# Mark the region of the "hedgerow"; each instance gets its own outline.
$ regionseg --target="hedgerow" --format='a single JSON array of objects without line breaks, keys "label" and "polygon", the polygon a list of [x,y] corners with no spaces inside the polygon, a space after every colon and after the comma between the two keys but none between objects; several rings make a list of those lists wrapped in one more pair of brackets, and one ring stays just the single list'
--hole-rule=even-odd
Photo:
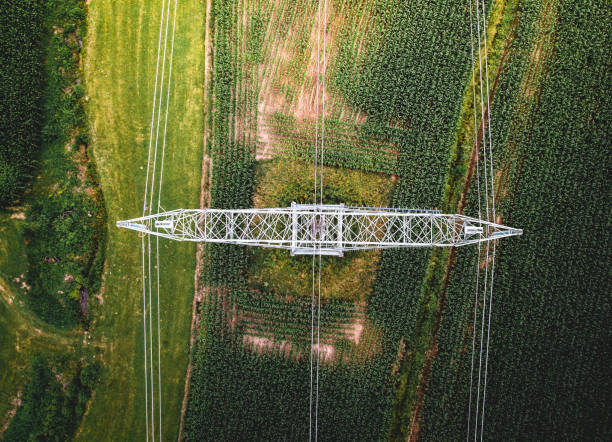
[{"label": "hedgerow", "polygon": [[80,55],[86,28],[84,2],[79,0],[48,0],[45,4],[45,37],[40,43],[45,53],[43,98],[41,104],[42,111],[41,148],[37,170],[38,174],[24,200],[26,204],[24,233],[28,265],[26,278],[30,287],[25,300],[31,309],[47,322],[64,327],[74,326],[80,319],[86,326],[92,303],[88,299],[100,289],[104,259],[105,237],[105,214],[103,197],[98,183],[95,165],[89,157],[89,129],[84,106],[85,98],[80,71]]}]

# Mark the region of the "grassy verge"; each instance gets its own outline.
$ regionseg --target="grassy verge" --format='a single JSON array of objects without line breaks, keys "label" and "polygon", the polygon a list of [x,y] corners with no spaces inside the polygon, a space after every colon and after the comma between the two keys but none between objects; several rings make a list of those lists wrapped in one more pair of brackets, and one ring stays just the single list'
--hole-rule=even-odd
[{"label": "grassy verge", "polygon": [[[102,301],[93,332],[94,338],[105,346],[103,379],[95,393],[78,435],[83,440],[106,438],[112,440],[141,440],[145,438],[144,408],[141,262],[139,237],[132,232],[120,231],[114,226],[117,220],[140,215],[142,210],[153,91],[154,87],[161,4],[141,1],[129,2],[98,1],[90,3],[88,21],[88,42],[85,67],[86,87],[90,95],[89,108],[93,134],[94,157],[97,163],[108,214],[109,232]],[[164,188],[161,201],[164,208],[198,207],[202,149],[203,53],[203,31],[204,9],[198,0],[178,3],[164,173]],[[172,439],[177,436],[188,349],[191,300],[194,294],[193,275],[195,264],[195,249],[194,245],[161,241],[160,246],[161,336],[162,352],[161,356],[163,417],[162,428],[164,437]]]}]

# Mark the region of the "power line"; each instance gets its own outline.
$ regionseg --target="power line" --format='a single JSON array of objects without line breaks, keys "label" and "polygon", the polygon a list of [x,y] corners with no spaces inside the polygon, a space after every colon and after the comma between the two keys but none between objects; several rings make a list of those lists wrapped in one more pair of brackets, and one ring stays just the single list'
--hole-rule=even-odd
[{"label": "power line", "polygon": [[[165,0],[162,0],[162,4],[160,18],[160,29],[158,39],[158,46],[156,66],[156,70],[153,99],[151,120],[147,161],[147,167],[145,183],[145,188],[143,202],[143,217],[146,213],[149,180],[151,156],[153,137],[153,131],[155,116],[159,70],[159,61],[161,50],[161,40],[164,16],[163,12],[165,8]],[[142,270],[143,292],[143,338],[144,360],[144,369],[145,375],[144,379],[145,389],[145,409],[146,439],[148,442],[149,436],[148,396],[147,349],[147,316],[146,298],[147,278],[145,274],[145,240],[143,235],[142,240]],[[151,417],[153,422],[154,417],[153,414]]]},{"label": "power line", "polygon": [[493,241],[493,254],[492,263],[491,280],[490,289],[489,308],[489,312],[487,330],[486,351],[485,368],[484,381],[483,396],[483,400],[481,420],[481,441],[483,437],[484,420],[485,414],[485,403],[486,395],[488,363],[489,350],[490,330],[491,317],[493,294],[493,285],[495,265],[495,259],[496,245]]},{"label": "power line", "polygon": [[[481,114],[481,121],[480,130],[476,129],[476,100],[475,85],[476,81],[474,69],[475,62],[473,54],[474,48],[473,6],[470,0],[470,25],[473,85],[475,141],[475,145],[478,146],[479,132],[481,137],[484,158],[485,202],[487,219],[495,221],[495,203],[492,140],[490,117],[490,99],[488,61],[486,29],[486,14],[484,0],[482,4],[482,32],[480,24],[480,17],[481,13],[479,0],[475,0],[478,36],[478,61]],[[489,347],[495,261],[495,241],[493,245],[491,276],[489,282],[489,266],[490,246],[487,242],[485,254],[485,270],[480,337],[479,354],[478,381],[477,385],[474,434],[474,441],[478,439],[478,418],[480,412],[480,438],[483,439],[485,406]],[[471,407],[473,388],[474,364],[476,332],[476,320],[479,294],[480,264],[480,243],[479,245],[477,263],[476,290],[474,305],[472,350],[468,412],[467,440],[470,438],[471,414]],[[478,149],[476,159],[478,194],[478,204],[479,218],[481,215],[481,200],[479,163],[480,149]],[[485,321],[487,306],[487,294],[489,294],[488,318],[486,329],[486,351],[483,377],[482,357],[484,347]],[[489,170],[491,183],[491,213],[489,209],[489,192],[487,166]],[[484,377],[482,399],[482,413],[480,409],[480,398],[481,378]],[[483,57],[481,45],[481,37],[484,44],[484,57],[485,73],[483,81]],[[485,112],[483,91],[486,84],[486,114]],[[487,144],[487,128],[488,130],[488,147]],[[487,127],[485,127],[485,118],[487,122]]]},{"label": "power line", "polygon": [[[166,54],[168,34],[169,21],[170,5],[170,0],[167,4],[166,21],[166,25],[164,41],[164,48],[162,64],[162,72],[161,76],[162,80],[162,85],[160,93],[160,98],[158,104],[157,122],[156,133],[156,137],[154,150],[153,165],[153,173],[151,181],[151,190],[149,207],[149,211],[151,214],[152,210],[153,199],[155,184],[155,175],[156,169],[157,153],[159,141],[159,134],[161,114],[161,109],[163,98],[163,79],[165,74]],[[165,133],[164,136],[165,139]]]},{"label": "power line", "polygon": [[[166,20],[164,36],[164,46],[162,63],[161,82],[160,94],[158,102],[157,122],[153,161],[153,172],[151,180],[151,189],[149,207],[149,213],[152,213],[152,207],[155,190],[155,178],[157,158],[157,154],[159,142],[159,134],[161,119],[161,111],[163,99],[163,83],[165,74],[166,56],[168,37],[170,6],[170,1],[167,1]],[[160,344],[159,340],[160,336],[159,323],[159,251],[159,243],[157,238],[156,257],[156,272],[157,294],[157,305],[158,357],[158,381],[159,399],[161,402],[161,387],[160,383],[161,379],[160,362]],[[151,292],[151,285],[149,282],[150,325],[151,337],[150,335],[151,375],[151,390],[153,395],[154,388],[153,361],[152,321],[151,314],[152,309]],[[159,421],[160,441],[161,439],[161,407],[160,405]],[[152,439],[154,440],[155,429],[154,420],[152,417]],[[154,409],[154,400],[152,396],[151,407],[153,417]],[[150,241],[149,244],[149,274],[151,265],[150,262]],[[159,185],[158,198],[161,191]],[[163,137],[165,142],[165,131]]]},{"label": "power line", "polygon": [[484,85],[482,69],[482,57],[481,38],[480,15],[479,0],[476,0],[477,25],[478,37],[478,52],[479,68],[480,86],[479,90],[480,94],[481,116],[481,127],[482,131],[481,136],[484,158],[484,165],[485,191],[485,203],[487,220],[489,217],[488,187],[487,164],[487,152],[485,130],[485,115],[484,106],[483,87]]},{"label": "power line", "polygon": [[[166,97],[166,103],[165,118],[163,134],[162,150],[160,172],[158,197],[157,206],[157,211],[159,214],[161,203],[165,152],[169,107],[171,86],[173,59],[173,53],[175,37],[178,0],[175,0],[170,58],[170,62],[168,78],[168,83]],[[156,238],[157,290],[157,323],[158,345],[158,388],[159,410],[159,432],[160,442],[162,439],[162,386],[161,363],[161,335],[160,312],[160,275],[161,269],[159,257],[159,237]],[[169,23],[169,14],[167,21]]]},{"label": "power line", "polygon": [[[487,116],[489,139],[489,155],[491,179],[492,220],[494,223],[496,220],[494,183],[493,166],[492,136],[491,132],[490,97],[488,70],[487,43],[486,26],[486,19],[485,4],[483,0],[482,5],[482,10],[484,33],[486,84],[487,110]],[[485,413],[487,378],[490,335],[494,277],[496,245],[495,240],[493,243],[492,264],[489,301],[489,307],[487,329],[485,367],[483,393],[483,401],[481,419],[481,440],[483,439],[484,421]]]},{"label": "power line", "polygon": [[165,0],[162,0],[161,16],[160,21],[160,31],[158,39],[158,46],[154,92],[153,96],[152,113],[150,130],[149,141],[148,155],[147,166],[147,171],[145,185],[145,189],[143,207],[143,216],[145,216],[146,209],[146,205],[148,190],[149,179],[150,163],[152,146],[153,136],[153,130],[154,124],[157,94],[157,89],[159,69],[159,59],[161,47],[161,38],[163,26],[163,22],[164,16],[163,12],[165,8]]},{"label": "power line", "polygon": [[150,241],[150,236],[151,235],[147,236],[148,242],[147,248],[148,254],[148,282],[149,310],[149,340],[150,348],[149,346],[150,354],[150,375],[151,397],[151,426],[152,440],[155,441],[155,433],[154,400],[154,388],[153,365],[153,343],[152,338],[153,334],[152,327],[152,310],[151,291],[152,293],[151,284],[151,255],[150,250],[151,246]]},{"label": "power line", "polygon": [[[316,64],[315,107],[316,111],[315,130],[315,149],[313,161],[314,161],[314,198],[313,202],[316,207],[317,201],[317,186],[318,172],[317,168],[318,156],[318,145],[319,137],[318,133],[319,115],[319,89],[320,55],[320,30],[321,4],[319,0],[317,7],[317,47]],[[312,427],[313,395],[313,376],[314,330],[315,291],[315,254],[312,255],[312,285],[311,308],[311,336],[310,359],[310,381],[309,404],[309,440],[312,441],[313,435]],[[315,226],[313,225],[313,235],[316,235]],[[316,223],[316,214],[313,218],[313,222]]]},{"label": "power line", "polygon": [[[324,154],[325,130],[325,98],[326,62],[326,36],[327,14],[327,0],[324,0],[323,17],[323,52],[322,87],[321,133],[321,144],[320,175],[320,204],[323,205]],[[318,306],[317,329],[317,349],[316,390],[315,413],[315,441],[318,440],[318,416],[319,386],[320,357],[321,353],[320,332],[321,298],[321,278],[322,268],[321,243],[319,243],[318,266]],[[323,233],[325,229],[322,223],[321,228]]]},{"label": "power line", "polygon": [[487,49],[486,17],[484,0],[482,2],[482,12],[484,33],[485,69],[486,88],[487,106],[487,117],[489,141],[489,155],[491,179],[491,190],[492,212],[492,221],[495,222],[496,215],[495,212],[495,200],[494,185],[493,164],[492,155],[493,157],[492,146],[491,121],[490,107],[489,80]]},{"label": "power line", "polygon": [[[478,249],[476,261],[476,274],[475,291],[474,308],[472,348],[470,378],[467,427],[467,434],[466,439],[469,440],[470,435],[472,395],[475,345],[475,339],[476,321],[477,313],[476,309],[479,289],[480,269],[480,260],[481,250],[480,243],[478,243]],[[474,134],[474,144],[473,149],[479,148],[478,139],[478,133],[476,95],[476,79],[474,55],[473,17],[472,0],[470,0],[470,30],[471,66],[473,98]],[[481,200],[479,160],[480,152],[476,152],[476,175],[478,211],[478,218],[481,219]]]},{"label": "power line", "polygon": [[[160,29],[158,39],[158,47],[149,142],[143,211],[143,217],[146,213],[148,204],[148,213],[152,214],[157,168],[157,158],[160,134],[161,118],[161,113],[164,91],[164,83],[171,2],[162,0],[160,19]],[[153,363],[153,323],[152,312],[153,308],[152,295],[151,246],[150,238],[147,239],[147,258],[145,262],[145,246],[143,237],[142,246],[143,303],[143,331],[145,374],[145,399],[146,439],[149,439],[149,402],[148,387],[150,374],[151,402],[151,439],[155,440],[155,409]],[[156,260],[157,310],[156,315],[157,325],[158,375],[159,438],[162,439],[162,393],[161,358],[160,281],[159,240],[156,240]],[[161,197],[167,128],[168,112],[170,97],[173,54],[177,9],[177,0],[175,0],[170,61],[170,65],[166,95],[166,107],[164,124],[160,172],[158,188],[157,211],[159,212],[161,204]],[[148,346],[147,350],[147,288],[148,290]],[[163,54],[161,48],[162,32],[164,36]],[[159,67],[161,55],[162,63],[161,78]],[[153,155],[153,163],[151,169],[151,159]]]}]

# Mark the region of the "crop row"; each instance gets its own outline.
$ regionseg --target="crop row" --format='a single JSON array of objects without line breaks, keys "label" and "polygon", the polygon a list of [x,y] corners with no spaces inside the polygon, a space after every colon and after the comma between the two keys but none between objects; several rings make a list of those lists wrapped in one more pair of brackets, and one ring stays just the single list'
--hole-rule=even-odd
[{"label": "crop row", "polygon": [[[606,132],[611,110],[608,76],[612,61],[608,53],[610,10],[604,1],[553,2],[552,14],[557,14],[555,54],[547,77],[543,81],[538,110],[518,138],[506,131],[496,132],[499,149],[517,149],[525,155],[513,178],[516,184],[500,209],[504,223],[524,228],[524,236],[500,243],[496,265],[486,403],[485,437],[492,440],[519,439],[597,440],[605,438],[605,414],[610,388],[605,360],[610,308],[607,292],[609,273],[610,190],[604,165],[609,162],[603,145],[609,145]],[[423,436],[429,440],[453,439],[466,434],[471,336],[469,328],[474,281],[475,257],[460,252],[449,290],[448,299],[439,334],[439,355],[434,365],[424,407]],[[524,27],[515,46],[527,58],[510,70],[503,86],[508,92],[498,109],[497,118],[509,123],[521,109],[513,94],[522,93],[520,87],[534,40],[534,22],[522,16]],[[523,14],[537,14],[550,2],[525,2]]]},{"label": "crop row", "polygon": [[[371,2],[344,2],[343,7],[362,7],[372,15],[372,23],[385,23],[372,34],[356,71],[355,87],[340,89],[345,99],[367,115],[367,122],[356,136],[373,142],[364,149],[376,150],[381,146],[393,145],[399,153],[394,169],[401,178],[391,204],[404,207],[437,207],[440,202],[444,172],[469,69],[469,22],[466,9],[449,0],[436,0],[425,5],[386,0]],[[232,330],[231,320],[234,309],[253,309],[245,277],[248,256],[242,249],[231,246],[211,246],[206,250],[205,275],[207,299],[202,308],[202,331],[196,355],[185,427],[188,439],[211,440],[299,440],[308,438],[309,359],[284,358],[279,349],[272,354],[245,348],[241,334]],[[363,364],[352,363],[322,364],[319,385],[319,435],[328,440],[378,440],[386,435],[389,427],[393,400],[394,370],[398,355],[414,327],[428,254],[421,249],[384,252],[374,292],[367,307],[367,319],[381,333],[380,350]],[[212,139],[209,149],[213,162],[211,204],[216,207],[250,207],[253,189],[253,145],[235,137],[241,127],[236,118],[248,113],[252,102],[241,98],[259,85],[248,84],[249,63],[243,60],[241,38],[249,38],[238,29],[242,21],[241,2],[218,0],[213,2],[215,28]],[[287,317],[291,334],[298,328],[309,329],[308,310],[301,311],[295,321],[279,304],[265,304],[258,309],[265,308],[279,324]],[[354,160],[363,163],[350,149],[361,146],[348,136],[341,135],[339,144],[350,144],[345,151],[330,149],[329,157],[344,165]],[[296,17],[290,14],[283,18],[286,30]],[[262,23],[268,23],[265,7],[260,9]],[[271,332],[283,334],[283,324]],[[281,2],[274,7],[286,8],[288,2]],[[267,51],[269,42],[264,42],[262,51]]]},{"label": "crop row", "polygon": [[24,192],[26,181],[31,172],[39,148],[42,123],[42,115],[43,55],[40,43],[43,37],[43,23],[44,7],[41,2],[34,0],[20,1],[15,0],[3,2],[0,20],[0,52],[2,67],[0,74],[0,207],[5,207],[18,201]]}]

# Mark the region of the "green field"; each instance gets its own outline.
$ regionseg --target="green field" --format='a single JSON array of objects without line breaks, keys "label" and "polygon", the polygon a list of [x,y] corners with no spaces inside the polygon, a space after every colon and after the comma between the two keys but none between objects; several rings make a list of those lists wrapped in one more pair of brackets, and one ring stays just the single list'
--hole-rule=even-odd
[{"label": "green field", "polygon": [[[610,42],[608,30],[612,11],[604,1],[531,1],[523,3],[516,40],[509,46],[516,63],[508,69],[496,113],[507,126],[496,133],[501,171],[499,213],[508,224],[521,226],[525,232],[521,238],[499,244],[493,304],[485,435],[494,440],[522,439],[539,440],[604,440],[609,432],[608,415],[611,386],[606,367],[610,352],[604,343],[609,337],[610,186],[605,169],[610,143],[606,132],[612,108],[609,91],[610,81],[602,81],[612,65],[612,59],[604,49]],[[465,349],[471,347],[471,312],[476,254],[467,250],[459,252],[439,333],[438,357],[434,363],[421,424],[423,440],[438,440],[466,433],[470,361]],[[468,210],[475,210],[473,197]],[[589,28],[589,43],[583,32]]]},{"label": "green field", "polygon": [[[160,304],[161,339],[152,328],[153,359],[161,346],[162,399],[158,399],[157,363],[146,367],[155,374],[145,393],[143,313],[158,312],[143,305],[143,247],[150,240],[115,226],[116,221],[142,216],[157,64],[165,63],[164,100],[170,66],[171,21],[166,58],[157,59],[163,4],[176,18],[162,188],[151,192],[163,210],[209,206],[219,208],[277,207],[313,202],[315,135],[325,121],[324,203],[433,209],[479,216],[478,175],[484,157],[474,149],[481,86],[471,84],[479,69],[470,63],[470,5],[452,0],[327,0],[326,114],[316,119],[317,2],[306,0],[95,0],[46,0],[45,5],[63,5],[44,26],[52,38],[44,43],[63,56],[44,60],[49,78],[38,170],[19,205],[0,212],[0,439],[30,384],[32,361],[41,353],[60,385],[82,365],[100,361],[103,370],[82,415],[74,412],[78,440],[145,440],[152,413],[144,398],[155,394],[155,430],[168,440],[306,440],[309,436],[312,257],[291,257],[287,251],[212,244],[200,246],[151,237],[151,305]],[[484,438],[494,440],[602,440],[607,437],[611,386],[608,374],[610,252],[609,122],[612,118],[610,36],[612,9],[604,0],[486,0],[491,116],[498,223],[524,229],[524,236],[497,242]],[[474,303],[475,266],[486,267],[475,247],[352,252],[322,259],[318,436],[323,440],[456,440],[466,436],[468,409],[482,389],[470,391],[471,345],[482,333],[471,322],[483,312],[482,302]],[[87,318],[80,317],[76,297],[67,320],[57,320],[73,283],[67,277],[76,262],[87,275],[94,256],[105,257],[101,291],[90,293]],[[106,208],[88,217],[106,221],[107,235],[69,229],[72,213],[86,225],[89,206],[66,195],[86,193],[98,205],[97,178]],[[53,284],[28,298],[35,268],[44,268]],[[59,31],[52,20],[83,22],[88,25]],[[45,212],[37,202],[57,198],[59,212]],[[151,175],[160,180],[161,146]],[[71,380],[55,390],[56,398],[69,391]],[[89,181],[83,180],[83,165],[91,167]],[[79,73],[64,79],[65,65]],[[58,309],[44,310],[52,296]],[[86,284],[96,287],[97,273]],[[96,247],[106,241],[105,255]]]},{"label": "green field", "polygon": [[[465,9],[449,1],[439,0],[424,7],[392,0],[330,2],[328,55],[330,60],[326,115],[326,180],[323,191],[326,203],[373,204],[431,208],[440,206],[446,169],[469,72],[468,53],[459,44],[468,38]],[[308,437],[309,358],[310,328],[308,261],[287,263],[283,253],[251,252],[244,248],[207,247],[205,288],[209,294],[202,317],[203,329],[196,355],[185,430],[188,440],[303,439]],[[316,81],[316,5],[308,2],[239,1],[218,0],[213,3],[215,38],[211,157],[213,162],[211,204],[219,208],[311,202],[312,179],[295,179],[312,159],[317,119],[312,94]],[[350,279],[335,286],[362,256],[354,254],[335,264],[324,263],[321,336],[327,353],[322,368],[320,434],[330,440],[376,440],[386,436],[390,428],[398,369],[405,354],[423,350],[405,346],[418,326],[422,282],[427,268],[428,252],[421,250],[384,251],[379,269],[369,269],[361,287]],[[278,156],[296,162],[279,174],[273,163],[256,166],[256,161]],[[443,28],[442,44],[431,40]],[[365,197],[364,189],[377,195]],[[359,273],[361,265],[354,265],[354,273]],[[235,422],[221,427],[218,422]],[[254,182],[265,184],[255,189]]]},{"label": "green field", "polygon": [[[141,243],[137,234],[115,228],[116,220],[140,216],[142,209],[161,8],[161,4],[143,1],[117,3],[109,1],[92,2],[89,8],[89,28],[86,52],[85,79],[90,98],[89,112],[93,133],[94,155],[99,171],[108,214],[109,232],[102,305],[92,332],[93,338],[106,347],[103,356],[106,369],[102,382],[96,390],[78,435],[79,439],[140,440],[145,439],[143,361]],[[204,24],[204,11],[199,1],[179,2],[174,50],[171,98],[169,113],[163,189],[161,201],[165,209],[199,206],[203,122],[203,48],[201,44]],[[162,242],[160,246],[160,263],[163,394],[163,433],[166,438],[176,438],[185,377],[191,317],[191,301],[194,295],[195,246],[187,244]]]}]

